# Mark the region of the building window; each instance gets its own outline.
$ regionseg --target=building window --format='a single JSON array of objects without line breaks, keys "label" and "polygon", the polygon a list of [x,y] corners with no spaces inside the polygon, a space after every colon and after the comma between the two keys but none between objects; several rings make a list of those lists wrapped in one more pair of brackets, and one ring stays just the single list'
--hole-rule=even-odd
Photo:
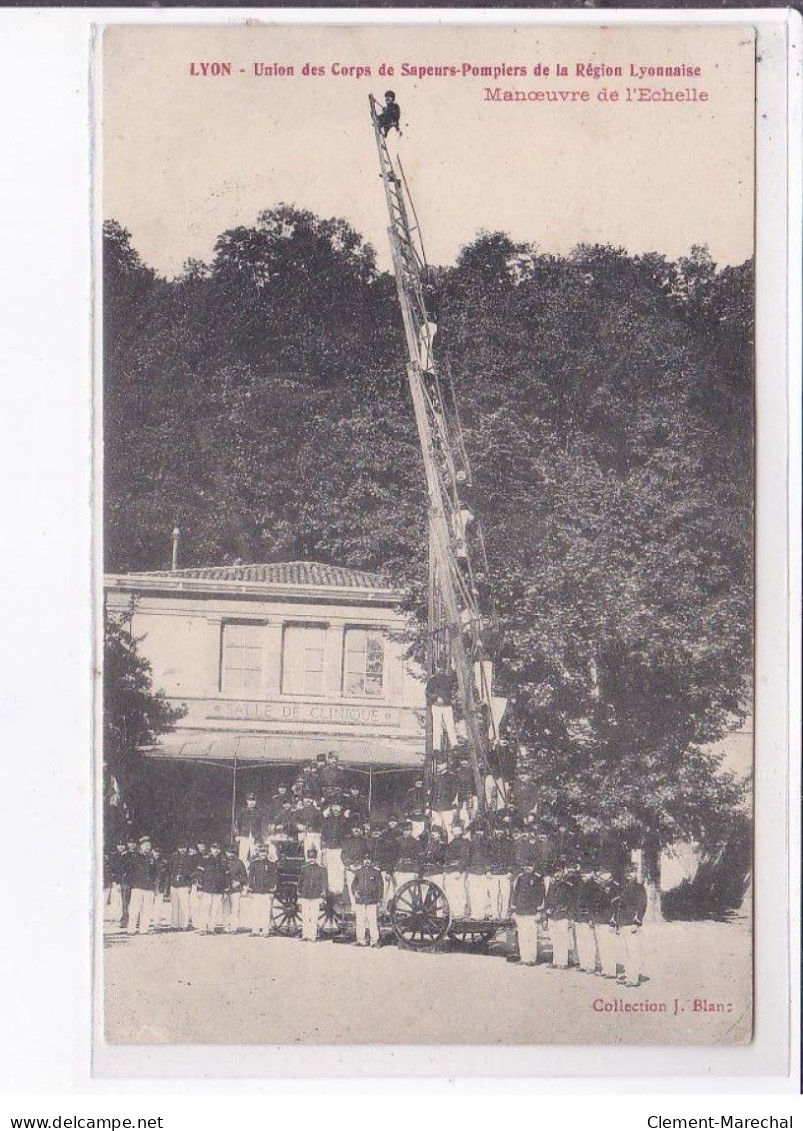
[{"label": "building window", "polygon": [[221,674],[221,691],[226,692],[257,692],[261,689],[264,637],[264,628],[263,624],[243,623],[224,623]]},{"label": "building window", "polygon": [[324,666],[326,627],[317,625],[286,625],[284,633],[282,676],[282,692],[288,694],[302,694],[321,695],[325,693]]},{"label": "building window", "polygon": [[379,697],[383,696],[384,670],[384,638],[380,631],[358,628],[348,628],[345,633],[345,653],[343,691],[345,696],[358,696]]}]

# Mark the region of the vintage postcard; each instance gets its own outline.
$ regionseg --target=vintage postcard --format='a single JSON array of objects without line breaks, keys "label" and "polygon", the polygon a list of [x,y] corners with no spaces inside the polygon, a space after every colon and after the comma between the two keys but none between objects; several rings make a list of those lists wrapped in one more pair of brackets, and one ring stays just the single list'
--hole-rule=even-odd
[{"label": "vintage postcard", "polygon": [[755,30],[745,26],[384,26],[117,26],[103,29],[97,85],[98,188],[103,227],[98,447],[103,457],[102,907],[102,1026],[112,1045],[742,1045],[752,1040]]}]

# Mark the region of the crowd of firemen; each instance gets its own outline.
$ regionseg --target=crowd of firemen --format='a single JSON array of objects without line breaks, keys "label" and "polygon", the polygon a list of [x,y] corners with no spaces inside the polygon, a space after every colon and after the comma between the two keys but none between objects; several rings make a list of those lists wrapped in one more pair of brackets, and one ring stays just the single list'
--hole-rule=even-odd
[{"label": "crowd of firemen", "polygon": [[263,802],[251,792],[235,815],[231,843],[179,843],[170,854],[162,853],[147,834],[136,838],[120,836],[105,858],[105,918],[132,935],[169,927],[203,933],[250,931],[253,936],[270,935],[283,842],[304,858],[298,873],[297,892],[302,941],[317,941],[323,902],[327,897],[350,902],[355,917],[357,945],[380,945],[379,919],[403,884],[422,876],[442,887],[453,919],[513,921],[522,964],[536,965],[542,934],[548,925],[553,967],[566,968],[574,961],[581,970],[637,985],[641,974],[639,935],[648,900],[628,855],[602,861],[571,840],[561,828],[546,829],[537,815],[538,790],[525,769],[507,790],[504,804],[479,815],[474,776],[468,757],[440,763],[426,792],[420,777],[382,823],[370,820],[362,790],[349,785],[336,753],[331,752],[304,766],[293,786],[279,785],[274,795]]}]

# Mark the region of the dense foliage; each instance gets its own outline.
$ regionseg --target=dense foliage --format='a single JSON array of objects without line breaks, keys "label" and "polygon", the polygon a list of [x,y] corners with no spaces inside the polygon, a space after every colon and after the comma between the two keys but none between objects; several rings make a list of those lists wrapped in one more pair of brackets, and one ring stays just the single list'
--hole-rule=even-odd
[{"label": "dense foliage", "polygon": [[106,613],[104,624],[103,752],[104,756],[104,798],[109,799],[115,792],[113,781],[125,792],[125,784],[130,772],[132,758],[140,749],[154,744],[160,734],[170,731],[186,711],[180,707],[173,707],[159,690],[153,688],[150,663],[138,652],[138,640],[131,632],[133,608],[121,614]]},{"label": "dense foliage", "polygon": [[[440,357],[449,362],[476,480],[503,635],[499,676],[509,693],[546,803],[554,814],[587,835],[616,834],[651,851],[680,837],[720,841],[743,799],[743,786],[722,772],[708,745],[743,719],[750,703],[752,663],[752,265],[717,270],[703,248],[673,263],[658,255],[631,256],[610,246],[579,247],[569,257],[548,256],[497,233],[482,233],[452,268],[437,270]],[[165,567],[174,524],[182,528],[183,565],[304,558],[382,570],[409,588],[411,608],[420,613],[425,575],[425,487],[412,414],[404,383],[404,350],[392,278],[376,270],[373,252],[347,224],[282,206],[219,238],[211,264],[189,263],[180,278],[166,282],[141,263],[120,225],[107,224],[105,421],[107,567],[117,570]]]}]

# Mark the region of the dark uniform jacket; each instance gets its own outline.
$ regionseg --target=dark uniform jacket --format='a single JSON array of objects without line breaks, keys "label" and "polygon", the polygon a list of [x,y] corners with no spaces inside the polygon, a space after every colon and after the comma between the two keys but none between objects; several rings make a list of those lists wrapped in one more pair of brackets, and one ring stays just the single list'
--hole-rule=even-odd
[{"label": "dark uniform jacket", "polygon": [[443,872],[447,846],[443,843],[435,840],[431,840],[425,850],[422,862],[422,870],[424,875],[435,875]]},{"label": "dark uniform jacket", "polygon": [[647,909],[647,895],[644,885],[632,879],[621,886],[619,899],[615,909],[615,922],[618,927],[629,926],[641,926]]},{"label": "dark uniform jacket", "polygon": [[515,843],[509,835],[504,834],[493,836],[490,841],[490,870],[493,875],[504,875],[510,873],[514,870],[515,862]]},{"label": "dark uniform jacket", "polygon": [[517,870],[522,871],[531,866],[537,867],[543,863],[540,850],[538,844],[526,839],[515,840],[515,864]]},{"label": "dark uniform jacket", "polygon": [[580,922],[593,923],[598,922],[598,915],[603,912],[608,903],[607,898],[601,885],[592,877],[581,882],[577,890],[575,905],[575,920]]},{"label": "dark uniform jacket", "polygon": [[356,903],[368,905],[377,904],[381,901],[384,891],[384,882],[380,870],[372,865],[364,865],[357,871],[353,885],[353,891]]},{"label": "dark uniform jacket", "polygon": [[130,864],[131,856],[128,851],[120,852],[115,848],[110,854],[108,858],[108,877],[110,883],[117,883],[121,885],[127,885],[129,881]]},{"label": "dark uniform jacket", "polygon": [[169,864],[170,868],[169,882],[170,888],[182,888],[191,886],[194,868],[191,859],[186,852],[181,854],[177,851],[172,854]]},{"label": "dark uniform jacket", "polygon": [[455,872],[464,872],[467,870],[470,856],[470,841],[461,836],[455,838],[446,846],[444,864],[444,871]]},{"label": "dark uniform jacket", "polygon": [[250,869],[249,885],[253,894],[268,894],[276,891],[278,880],[278,862],[259,857],[251,862]]},{"label": "dark uniform jacket", "polygon": [[237,857],[227,858],[226,863],[229,879],[229,887],[231,891],[240,891],[244,886],[248,886],[248,873],[245,864]]},{"label": "dark uniform jacket", "polygon": [[342,814],[338,815],[330,813],[322,820],[321,831],[321,845],[326,848],[341,848],[348,832],[348,821]]},{"label": "dark uniform jacket", "polygon": [[240,809],[237,813],[235,819],[235,831],[237,836],[246,838],[251,837],[258,840],[262,835],[262,827],[263,819],[261,813],[255,808],[250,810],[247,806]]},{"label": "dark uniform jacket", "polygon": [[201,858],[197,868],[198,891],[209,894],[223,894],[228,890],[229,874],[225,859],[221,856],[214,857],[210,854]]},{"label": "dark uniform jacket", "polygon": [[374,845],[377,866],[385,873],[390,873],[396,870],[401,836],[397,830],[386,829],[380,836]]},{"label": "dark uniform jacket", "polygon": [[532,812],[537,804],[539,797],[539,791],[537,786],[531,782],[517,782],[515,786],[513,801],[514,807],[518,815],[523,818]]},{"label": "dark uniform jacket", "polygon": [[457,797],[459,802],[468,801],[475,795],[475,785],[473,772],[470,767],[459,767],[455,774],[457,791]]},{"label": "dark uniform jacket", "polygon": [[269,799],[264,810],[264,818],[267,823],[275,823],[279,821],[283,815],[283,806],[284,802],[290,799],[288,793],[282,794],[277,793]]},{"label": "dark uniform jacket", "polygon": [[599,884],[600,892],[596,905],[594,915],[594,923],[610,925],[614,923],[616,911],[620,896],[620,885],[615,881],[611,880],[610,882]]},{"label": "dark uniform jacket", "polygon": [[155,891],[158,883],[158,867],[156,858],[150,853],[145,854],[138,852],[131,855],[129,866],[129,882],[132,888]]},{"label": "dark uniform jacket", "polygon": [[364,837],[351,834],[344,838],[342,845],[342,851],[341,855],[343,864],[348,867],[355,869],[362,865],[365,858],[368,843]]},{"label": "dark uniform jacket", "polygon": [[404,813],[408,819],[419,819],[423,817],[425,812],[425,792],[423,788],[414,786],[406,791],[404,806]]},{"label": "dark uniform jacket", "polygon": [[320,832],[323,819],[320,809],[313,805],[305,805],[296,812],[296,818],[309,832]]},{"label": "dark uniform jacket", "polygon": [[327,889],[327,870],[321,865],[314,862],[308,862],[303,865],[299,873],[297,894],[299,899],[315,899],[324,897]]},{"label": "dark uniform jacket", "polygon": [[534,916],[543,908],[545,897],[545,887],[543,878],[538,872],[525,871],[517,879],[514,885],[512,896],[512,909],[516,914]]},{"label": "dark uniform jacket", "polygon": [[475,875],[487,873],[490,869],[491,857],[488,839],[484,833],[479,832],[472,833],[468,863],[468,872]]},{"label": "dark uniform jacket", "polygon": [[451,704],[456,690],[456,678],[453,673],[434,673],[428,680],[426,686],[426,700],[428,704],[433,704],[440,700],[445,705]]},{"label": "dark uniform jacket", "polygon": [[398,843],[396,870],[403,872],[419,872],[423,855],[423,848],[419,840],[410,834],[403,834]]},{"label": "dark uniform jacket", "polygon": [[346,779],[345,772],[339,765],[327,764],[321,772],[320,778],[323,789],[330,789],[335,788],[339,789],[343,787]]},{"label": "dark uniform jacket", "polygon": [[574,919],[575,914],[578,886],[576,882],[567,878],[552,880],[547,893],[545,910],[550,918],[563,919]]},{"label": "dark uniform jacket", "polygon": [[432,809],[439,811],[449,810],[454,807],[457,791],[457,779],[451,771],[437,775],[433,783]]}]

